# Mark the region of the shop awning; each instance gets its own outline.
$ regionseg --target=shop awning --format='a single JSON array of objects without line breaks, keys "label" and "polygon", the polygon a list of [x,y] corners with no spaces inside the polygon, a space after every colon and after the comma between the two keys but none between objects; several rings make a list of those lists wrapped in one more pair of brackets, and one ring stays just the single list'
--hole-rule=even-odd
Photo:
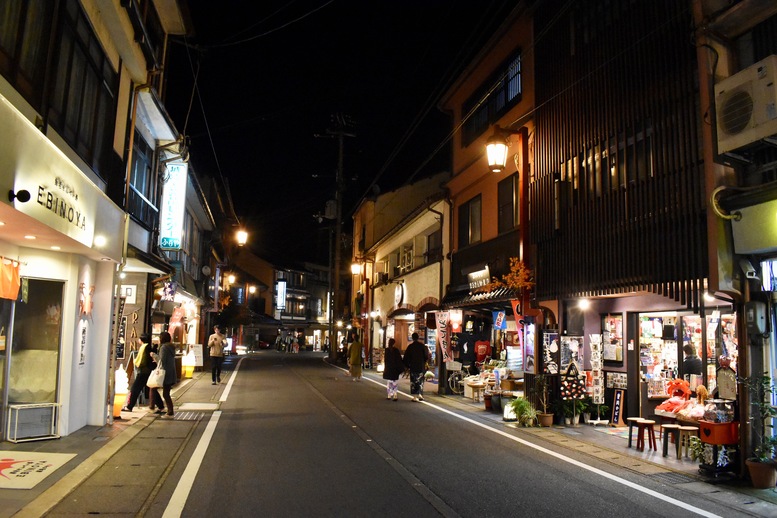
[{"label": "shop awning", "polygon": [[502,310],[507,309],[511,310],[511,305],[510,301],[520,298],[520,293],[516,290],[504,287],[487,290],[461,290],[449,292],[443,299],[441,303],[441,308],[446,309],[459,308],[463,309],[492,310]]}]

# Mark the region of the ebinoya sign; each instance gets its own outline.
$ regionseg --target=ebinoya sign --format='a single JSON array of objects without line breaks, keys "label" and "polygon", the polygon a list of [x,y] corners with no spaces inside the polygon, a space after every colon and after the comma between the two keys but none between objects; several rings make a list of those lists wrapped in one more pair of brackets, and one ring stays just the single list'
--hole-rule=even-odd
[{"label": "ebinoya sign", "polygon": [[184,162],[174,162],[166,164],[166,180],[164,184],[160,214],[160,248],[164,250],[179,250],[181,246],[185,209],[185,203],[188,174],[188,164]]}]

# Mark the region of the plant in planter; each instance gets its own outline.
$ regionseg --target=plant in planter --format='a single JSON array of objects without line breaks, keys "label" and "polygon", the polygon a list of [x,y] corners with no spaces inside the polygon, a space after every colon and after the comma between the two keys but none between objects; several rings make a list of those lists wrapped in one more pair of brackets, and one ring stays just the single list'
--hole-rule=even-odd
[{"label": "plant in planter", "polygon": [[517,420],[522,426],[531,427],[536,423],[538,414],[537,410],[534,407],[529,400],[524,397],[519,397],[511,400],[509,403],[515,415]]},{"label": "plant in planter", "polygon": [[777,416],[777,408],[773,407],[771,403],[772,398],[777,392],[773,379],[768,374],[760,377],[740,378],[741,383],[749,392],[751,409],[750,420],[753,432],[753,456],[745,460],[754,488],[774,488],[777,483],[777,473],[775,461],[775,456],[777,445],[777,439],[774,435],[772,422]]},{"label": "plant in planter", "polygon": [[534,391],[541,410],[538,414],[538,419],[541,427],[552,427],[554,414],[548,412],[549,400],[549,387],[550,381],[547,375],[543,374],[539,374],[535,376]]}]

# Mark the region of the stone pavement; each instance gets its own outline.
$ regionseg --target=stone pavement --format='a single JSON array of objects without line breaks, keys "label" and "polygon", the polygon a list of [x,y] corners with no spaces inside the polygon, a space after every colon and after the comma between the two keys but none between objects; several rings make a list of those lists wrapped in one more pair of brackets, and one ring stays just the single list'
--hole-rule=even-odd
[{"label": "stone pavement", "polygon": [[[152,504],[174,462],[188,444],[199,421],[218,407],[218,399],[226,383],[212,386],[209,372],[195,372],[192,378],[178,383],[173,392],[176,408],[175,419],[160,418],[136,407],[133,413],[124,412],[113,424],[100,427],[87,427],[60,439],[14,444],[4,442],[0,449],[29,452],[76,453],[75,457],[30,490],[0,489],[0,517],[31,517],[69,515],[110,514],[161,515],[162,509],[152,509]],[[663,458],[659,442],[659,450],[640,452],[628,447],[626,438],[604,433],[587,424],[572,427],[520,428],[520,432],[552,445],[553,450],[570,450],[580,455],[587,455],[666,483],[683,484],[682,488],[735,507],[754,516],[777,516],[777,493],[775,489],[755,490],[745,481],[723,476],[713,479],[699,474],[698,465],[686,458],[678,460],[673,454]],[[459,396],[438,396],[436,384],[428,383],[426,387],[426,402],[452,407],[498,427],[519,428],[513,423],[504,422],[500,414],[485,410],[485,405]],[[228,380],[235,363],[235,356],[225,361],[223,379]],[[380,374],[365,370],[365,376],[383,384]],[[401,379],[399,389],[409,394],[409,380]]]}]

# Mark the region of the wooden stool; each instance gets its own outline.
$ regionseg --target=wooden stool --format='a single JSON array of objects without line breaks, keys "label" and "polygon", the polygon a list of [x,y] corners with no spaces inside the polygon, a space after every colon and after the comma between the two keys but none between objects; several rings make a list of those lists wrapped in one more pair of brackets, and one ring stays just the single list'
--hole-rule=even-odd
[{"label": "wooden stool", "polygon": [[650,449],[657,450],[654,429],[655,421],[653,420],[641,419],[643,420],[637,421],[638,433],[636,449],[639,451],[644,451],[645,443],[644,436],[645,432],[649,433],[648,442],[648,446]]},{"label": "wooden stool", "polygon": [[632,431],[635,424],[639,421],[643,420],[643,418],[639,417],[628,417],[627,420],[629,428],[628,448],[632,448]]},{"label": "wooden stool", "polygon": [[679,446],[680,444],[679,439],[680,425],[674,424],[662,424],[663,436],[663,453],[662,451],[663,457],[668,457],[668,446],[670,435],[670,433],[675,443],[675,449],[679,451]]},{"label": "wooden stool", "polygon": [[472,390],[472,394],[473,402],[480,402],[482,397],[483,391],[485,387],[485,384],[479,383],[473,383],[469,385]]},{"label": "wooden stool", "polygon": [[698,432],[699,428],[694,426],[679,426],[679,440],[677,448],[677,458],[680,459],[681,455],[686,457],[689,456],[690,448],[690,439],[692,435],[698,437]]}]

